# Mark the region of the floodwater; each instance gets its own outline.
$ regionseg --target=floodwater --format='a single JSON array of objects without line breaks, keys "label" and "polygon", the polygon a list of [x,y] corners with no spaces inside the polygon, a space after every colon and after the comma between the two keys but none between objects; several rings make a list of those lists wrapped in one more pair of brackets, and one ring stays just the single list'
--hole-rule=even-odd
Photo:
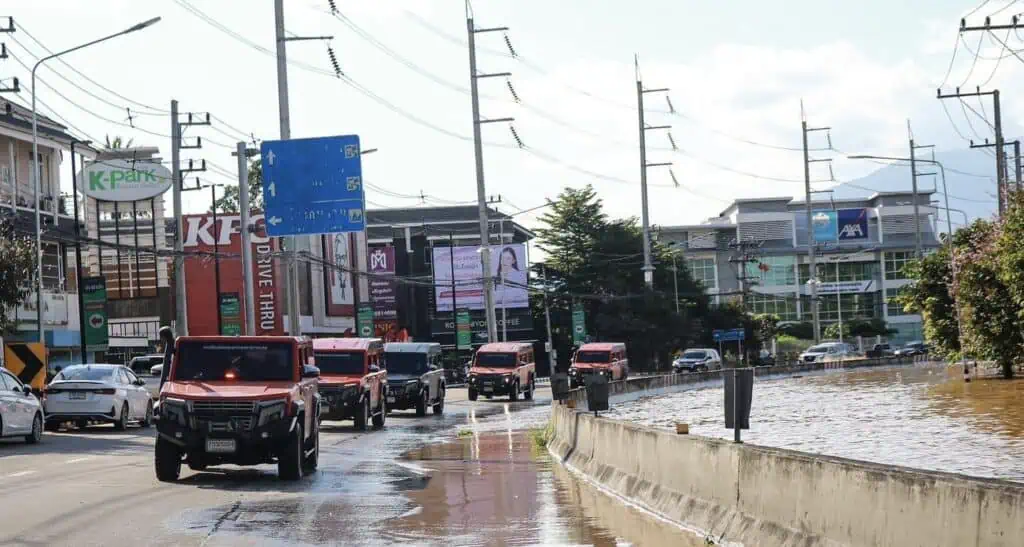
[{"label": "floodwater", "polygon": [[[743,442],[888,464],[1024,482],[1024,402],[1024,380],[977,379],[964,383],[961,368],[933,364],[843,371],[832,371],[800,377],[755,380],[749,430],[742,431]],[[723,391],[719,386],[647,398],[615,405],[605,416],[674,430],[676,421],[689,423],[691,434],[731,439],[733,432],[724,428]]]}]

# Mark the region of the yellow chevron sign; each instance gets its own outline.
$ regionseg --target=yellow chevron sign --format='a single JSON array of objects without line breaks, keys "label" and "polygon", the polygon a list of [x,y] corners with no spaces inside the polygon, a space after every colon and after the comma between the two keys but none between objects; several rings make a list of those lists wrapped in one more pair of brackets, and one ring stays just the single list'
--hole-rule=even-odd
[{"label": "yellow chevron sign", "polygon": [[38,390],[42,390],[45,386],[47,371],[47,353],[44,343],[5,343],[4,348],[4,366],[24,383]]}]

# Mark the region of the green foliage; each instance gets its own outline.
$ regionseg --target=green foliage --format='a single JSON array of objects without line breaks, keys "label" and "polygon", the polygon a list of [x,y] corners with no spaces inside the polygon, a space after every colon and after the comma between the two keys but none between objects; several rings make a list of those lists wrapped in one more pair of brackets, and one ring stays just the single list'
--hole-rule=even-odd
[{"label": "green foliage", "polygon": [[924,335],[931,344],[934,351],[948,358],[953,358],[961,352],[955,304],[951,291],[953,283],[949,246],[946,246],[918,261],[912,262],[904,268],[907,277],[915,280],[914,284],[896,299],[906,311],[922,315]]},{"label": "green foliage", "polygon": [[[839,323],[833,323],[828,325],[827,325],[822,334],[825,340],[836,340],[840,339],[840,334]],[[847,340],[851,337],[849,323],[844,322],[842,325],[842,339]]]},{"label": "green foliage", "polygon": [[781,334],[776,339],[777,355],[790,354],[798,354],[804,351],[812,345],[813,345],[813,340],[807,339],[801,339],[785,334]]},{"label": "green foliage", "polygon": [[[894,334],[896,331],[887,327],[884,320],[880,319],[862,320],[864,319],[856,319],[843,322],[843,339],[848,340],[858,337],[871,338],[878,336],[888,336]],[[827,326],[823,334],[826,339],[839,339],[839,323],[834,323]]]},{"label": "green foliage", "polygon": [[801,322],[799,323],[789,323],[779,326],[779,333],[793,338],[807,340],[814,340],[814,333],[813,324],[809,322]]},{"label": "green foliage", "polygon": [[[250,210],[262,211],[264,206],[262,192],[262,169],[260,160],[257,158],[250,161],[248,169],[248,180],[249,188]],[[240,201],[239,189],[237,185],[228,185],[223,188],[223,193],[215,202],[218,212],[227,213],[238,213],[240,210],[239,199]],[[209,211],[213,212],[213,206]]]},{"label": "green foliage", "polygon": [[781,320],[778,315],[770,314],[760,314],[752,316],[756,327],[757,336],[763,343],[767,343],[778,336],[778,325]]},{"label": "green foliage", "polygon": [[30,238],[18,236],[10,222],[3,221],[0,225],[0,331],[5,332],[10,331],[14,326],[14,311],[17,306],[26,300],[30,293],[34,293],[34,276],[36,271],[35,252],[34,242]]},{"label": "green foliage", "polygon": [[105,135],[105,140],[104,147],[109,150],[115,150],[125,148],[131,148],[134,142],[133,138],[126,141],[120,136],[115,136],[112,140],[109,135]]}]

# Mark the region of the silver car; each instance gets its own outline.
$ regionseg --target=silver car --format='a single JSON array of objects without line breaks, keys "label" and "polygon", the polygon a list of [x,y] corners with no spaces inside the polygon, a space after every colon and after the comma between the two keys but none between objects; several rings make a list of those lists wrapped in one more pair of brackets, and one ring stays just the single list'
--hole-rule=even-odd
[{"label": "silver car", "polygon": [[28,444],[37,444],[41,440],[44,424],[44,417],[42,405],[29,386],[24,385],[18,378],[5,369],[0,368],[0,437],[13,437],[22,436]]}]

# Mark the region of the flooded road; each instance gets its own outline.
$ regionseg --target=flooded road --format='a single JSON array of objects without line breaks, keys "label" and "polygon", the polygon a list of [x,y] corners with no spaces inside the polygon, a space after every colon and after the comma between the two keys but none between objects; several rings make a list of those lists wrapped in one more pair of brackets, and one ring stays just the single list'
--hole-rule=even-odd
[{"label": "flooded road", "polygon": [[[936,364],[829,372],[785,379],[755,380],[750,429],[743,432],[744,442],[888,464],[1024,482],[1024,392],[1024,380],[978,379],[964,384],[960,369]],[[630,420],[654,426],[673,429],[676,422],[690,423],[690,434],[732,439],[732,431],[724,428],[722,388],[699,389],[614,405],[606,417]]]}]

